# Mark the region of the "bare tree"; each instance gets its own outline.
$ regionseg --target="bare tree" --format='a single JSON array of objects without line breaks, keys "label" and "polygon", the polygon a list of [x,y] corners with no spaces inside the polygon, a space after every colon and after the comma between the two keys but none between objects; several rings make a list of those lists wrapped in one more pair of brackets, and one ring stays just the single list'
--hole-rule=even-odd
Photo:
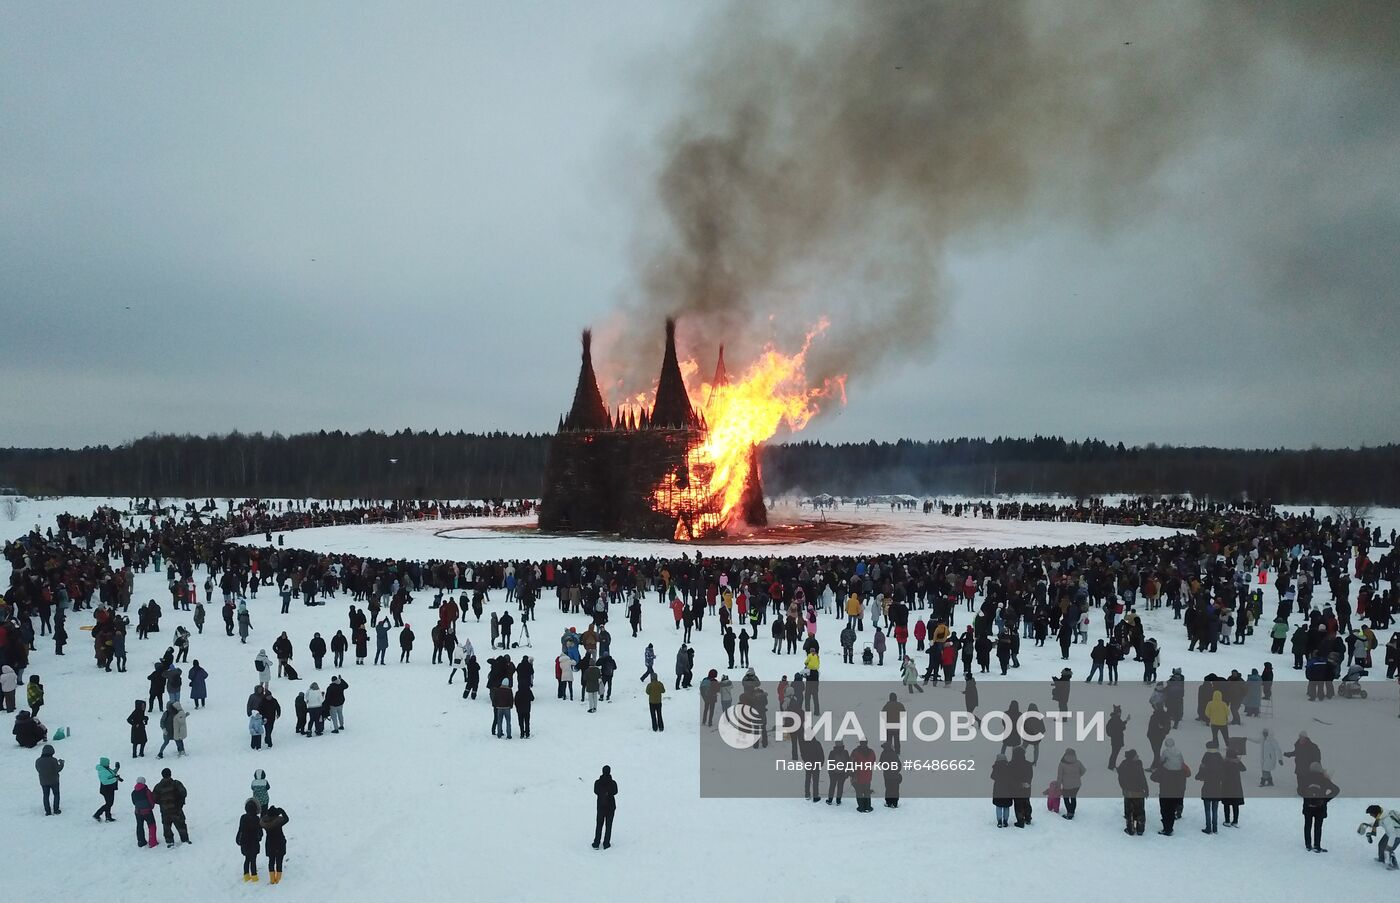
[{"label": "bare tree", "polygon": [[1366,522],[1370,519],[1372,512],[1372,506],[1363,504],[1339,506],[1334,509],[1333,516],[1337,522],[1345,524],[1353,522]]}]

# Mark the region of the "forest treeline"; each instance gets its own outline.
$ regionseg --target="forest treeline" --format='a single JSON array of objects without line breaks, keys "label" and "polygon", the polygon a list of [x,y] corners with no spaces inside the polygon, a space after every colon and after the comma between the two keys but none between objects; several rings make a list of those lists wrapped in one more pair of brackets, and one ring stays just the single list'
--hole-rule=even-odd
[{"label": "forest treeline", "polygon": [[[792,442],[763,450],[763,479],[769,495],[795,492],[832,495],[1033,493],[1081,496],[1121,492],[1166,494],[1187,492],[1220,499],[1243,495],[1282,504],[1400,504],[1400,444],[1358,449],[1256,450],[1160,446],[1130,447],[1101,441],[1038,437],[1027,439],[966,439],[856,443]],[[490,498],[535,497],[540,490],[549,439],[545,434],[402,432],[322,432],[288,436],[234,433],[220,436],[154,435],[120,445],[67,449],[0,449],[0,483],[30,494],[196,497],[204,496]]]}]

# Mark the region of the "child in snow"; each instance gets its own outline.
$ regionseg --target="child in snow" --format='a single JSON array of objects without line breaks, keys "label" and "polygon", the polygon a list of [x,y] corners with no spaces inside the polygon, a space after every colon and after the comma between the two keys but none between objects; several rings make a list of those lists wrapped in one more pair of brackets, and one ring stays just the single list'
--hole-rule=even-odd
[{"label": "child in snow", "polygon": [[40,709],[44,702],[44,689],[38,675],[31,675],[26,688],[27,703],[31,712],[31,716],[37,718]]},{"label": "child in snow", "polygon": [[270,784],[266,778],[264,770],[260,769],[255,771],[251,787],[252,796],[261,811],[266,810],[269,805],[269,798]]},{"label": "child in snow", "polygon": [[260,711],[255,710],[249,717],[248,727],[251,738],[250,742],[252,750],[257,750],[261,749],[264,730],[264,717]]}]

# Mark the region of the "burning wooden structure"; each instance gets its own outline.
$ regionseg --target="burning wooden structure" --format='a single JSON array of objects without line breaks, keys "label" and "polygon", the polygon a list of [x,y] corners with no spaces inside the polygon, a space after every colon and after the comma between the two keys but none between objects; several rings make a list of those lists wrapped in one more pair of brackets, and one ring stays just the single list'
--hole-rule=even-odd
[{"label": "burning wooden structure", "polygon": [[[750,449],[742,496],[737,508],[726,512],[725,493],[716,491],[714,470],[693,452],[707,440],[708,428],[703,412],[695,409],[681,373],[675,345],[675,324],[668,320],[662,365],[653,406],[610,412],[601,395],[592,364],[590,333],[584,332],[581,365],[573,405],[561,420],[548,454],[539,523],[542,530],[562,532],[602,532],[637,538],[687,540],[722,533],[736,522],[757,526],[767,522],[757,461],[757,445]],[[722,385],[726,379],[721,351],[714,386]]]}]

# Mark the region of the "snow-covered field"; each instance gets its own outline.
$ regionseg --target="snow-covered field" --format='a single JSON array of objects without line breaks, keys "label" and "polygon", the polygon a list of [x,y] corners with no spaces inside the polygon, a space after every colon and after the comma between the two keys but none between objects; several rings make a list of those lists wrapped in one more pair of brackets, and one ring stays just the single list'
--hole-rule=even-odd
[{"label": "snow-covered field", "polygon": [[[190,715],[187,758],[155,760],[158,730],[147,759],[131,760],[125,716],[146,693],[146,674],[190,613],[170,612],[163,574],[138,575],[135,602],[156,597],[166,610],[160,634],[145,642],[129,637],[130,672],[107,674],[94,669],[81,614],[70,619],[70,654],[57,660],[46,638],[31,663],[48,690],[42,721],[74,730],[57,748],[65,760],[63,816],[44,818],[31,750],[0,741],[0,824],[6,826],[8,889],[25,901],[89,899],[222,900],[271,893],[306,901],[435,900],[766,900],[805,903],[936,898],[1111,901],[1137,898],[1271,900],[1305,891],[1350,899],[1386,899],[1400,888],[1354,831],[1368,799],[1339,799],[1326,826],[1327,855],[1304,853],[1297,800],[1249,801],[1239,829],[1202,836],[1199,803],[1190,798],[1176,837],[1157,837],[1156,801],[1148,802],[1149,833],[1125,838],[1117,800],[1084,800],[1073,823],[1049,816],[1041,802],[1028,830],[997,830],[989,800],[905,800],[898,809],[856,815],[852,798],[839,808],[797,800],[801,778],[793,777],[793,800],[699,799],[696,690],[668,693],[664,734],[651,732],[640,676],[645,643],[656,643],[659,671],[666,680],[679,640],[666,610],[649,597],[640,639],[614,618],[614,655],[620,664],[613,701],[590,716],[583,705],[554,700],[552,674],[559,633],[582,619],[558,614],[546,594],[531,630],[537,667],[532,740],[494,740],[486,700],[464,701],[431,659],[429,595],[419,595],[404,616],[420,635],[412,664],[380,666],[347,667],[346,733],[309,739],[293,734],[292,703],[297,691],[334,673],[312,670],[306,646],[314,630],[327,637],[346,625],[346,595],[314,609],[295,603],[285,617],[268,587],[251,604],[254,631],[248,646],[224,635],[216,607],[190,651],[209,671],[209,706]],[[462,558],[536,558],[586,553],[673,554],[676,547],[502,534],[470,521],[327,528],[287,533],[287,546],[376,555]],[[1130,528],[988,521],[846,507],[827,517],[870,520],[877,530],[862,548],[898,549],[1069,543],[1125,538]],[[274,801],[291,815],[286,877],[277,889],[241,884],[234,832],[254,769],[267,770]],[[163,764],[188,786],[192,847],[137,849],[128,792],[138,775],[156,781]],[[251,659],[283,630],[292,638],[304,681],[271,683],[285,713],[272,750],[250,750],[243,704],[256,679]],[[1211,656],[1190,655],[1169,611],[1146,614],[1147,633],[1163,639],[1162,672],[1255,667],[1269,657],[1263,633]],[[620,788],[613,850],[590,850],[594,803],[591,785],[602,764],[610,764]],[[119,824],[97,825],[88,817],[99,803],[93,764],[104,754],[120,761],[127,781],[118,797]],[[0,523],[8,538],[61,511],[91,510],[101,499],[23,501],[16,521]],[[1045,679],[1062,666],[1054,646],[1023,647],[1020,679]],[[792,672],[799,663],[757,642],[751,657],[765,679]],[[696,638],[697,678],[724,661],[714,624]],[[873,670],[827,654],[822,679],[871,678]],[[481,654],[488,646],[487,625],[464,626]],[[825,554],[838,549],[808,544],[769,553]],[[1372,512],[1386,531],[1400,523],[1397,510]],[[820,637],[834,646],[834,622],[823,621]],[[1076,672],[1087,670],[1085,649],[1074,648]],[[494,593],[486,612],[503,610],[503,596]],[[1295,673],[1279,660],[1281,681]]]},{"label": "snow-covered field", "polygon": [[[678,548],[691,555],[696,550],[721,556],[758,554],[751,549],[709,542],[677,544],[601,537],[545,535],[515,528],[534,523],[533,519],[487,517],[359,526],[322,527],[296,531],[295,546],[331,552],[427,559],[487,560],[518,559],[537,560],[608,554],[642,557],[676,555]],[[849,554],[971,548],[999,548],[1120,541],[1136,537],[1163,537],[1177,531],[1152,527],[1103,526],[1066,523],[986,520],[890,509],[886,506],[857,507],[852,504],[818,515],[811,509],[782,503],[769,511],[772,524],[804,524],[823,516],[829,521],[848,523],[858,528],[850,539],[817,538],[807,541],[764,543],[760,553],[772,556]],[[264,539],[260,535],[248,540],[259,545]]]}]

